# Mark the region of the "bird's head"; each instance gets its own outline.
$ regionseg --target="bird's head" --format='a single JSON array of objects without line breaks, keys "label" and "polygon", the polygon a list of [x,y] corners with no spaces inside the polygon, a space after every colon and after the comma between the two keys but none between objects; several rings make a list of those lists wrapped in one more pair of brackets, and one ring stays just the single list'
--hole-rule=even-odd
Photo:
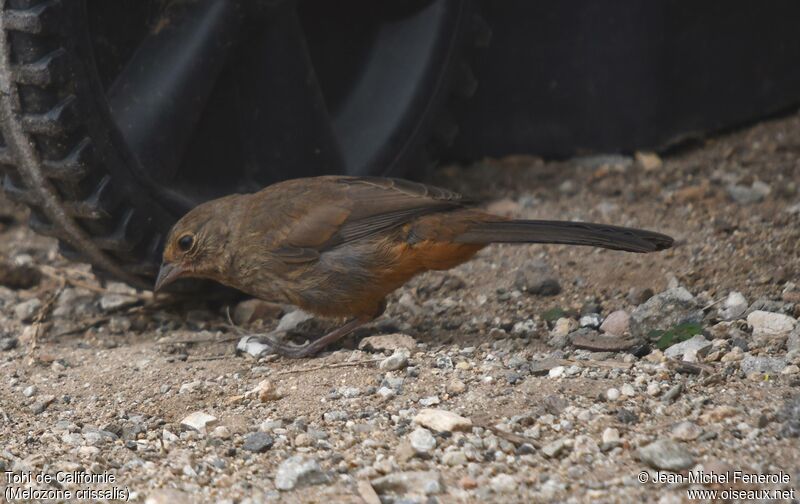
[{"label": "bird's head", "polygon": [[184,277],[208,278],[215,279],[221,274],[226,262],[231,223],[236,221],[231,216],[233,197],[230,196],[201,204],[186,214],[172,227],[166,242],[161,265],[155,282],[154,291],[158,291],[178,279]]}]

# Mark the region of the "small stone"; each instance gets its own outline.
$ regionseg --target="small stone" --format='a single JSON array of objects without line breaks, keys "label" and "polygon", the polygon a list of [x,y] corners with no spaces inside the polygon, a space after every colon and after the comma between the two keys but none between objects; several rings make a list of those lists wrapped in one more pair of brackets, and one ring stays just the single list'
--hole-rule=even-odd
[{"label": "small stone", "polygon": [[462,393],[466,391],[466,384],[462,381],[458,379],[450,380],[446,386],[446,393],[453,395],[457,395]]},{"label": "small stone", "polygon": [[561,377],[564,376],[565,372],[565,367],[563,366],[558,366],[551,368],[548,372],[548,376],[551,378],[556,379]]},{"label": "small stone", "polygon": [[221,425],[214,428],[211,432],[209,436],[212,438],[226,440],[231,438],[231,432],[225,425]]},{"label": "small stone", "polygon": [[508,474],[500,474],[490,479],[490,485],[493,491],[500,494],[511,493],[515,491],[518,487],[518,484],[514,477]]},{"label": "small stone", "polygon": [[408,361],[410,354],[409,350],[405,348],[397,348],[393,354],[380,362],[379,368],[386,371],[393,371],[403,369],[408,365]]},{"label": "small stone", "polygon": [[653,290],[649,288],[636,287],[632,287],[629,291],[626,300],[632,305],[637,306],[642,304],[649,300],[654,294]]},{"label": "small stone", "polygon": [[30,397],[34,396],[37,392],[38,391],[36,387],[37,386],[32,385],[27,387],[22,392],[25,397]]},{"label": "small stone", "polygon": [[134,302],[138,299],[136,290],[126,284],[119,282],[109,282],[106,287],[107,293],[100,298],[100,307],[104,310],[111,310],[119,308],[127,304]]},{"label": "small stone", "polygon": [[282,398],[283,394],[278,389],[272,381],[268,380],[261,380],[252,390],[245,393],[245,397],[256,395],[261,402],[268,402],[277,400]]},{"label": "small stone", "polygon": [[24,322],[30,322],[38,312],[42,305],[41,301],[37,298],[33,298],[16,305],[13,309],[14,314],[17,320]]},{"label": "small stone", "polygon": [[442,458],[442,463],[448,466],[453,467],[461,466],[466,465],[468,460],[464,451],[457,450],[455,451],[449,451],[444,454]]},{"label": "small stone", "polygon": [[704,431],[696,424],[690,421],[683,421],[674,426],[672,430],[672,437],[681,441],[692,441],[697,439]]},{"label": "small stone", "polygon": [[358,345],[359,350],[377,352],[382,352],[389,351],[394,352],[398,350],[406,350],[411,354],[416,348],[417,343],[414,338],[408,335],[400,333],[377,335],[363,338]]},{"label": "small stone", "polygon": [[410,444],[417,454],[428,455],[433,451],[437,444],[436,440],[429,430],[421,427],[411,432],[409,439]]},{"label": "small stone", "polygon": [[0,351],[8,351],[13,349],[17,347],[18,342],[17,338],[8,336],[6,337],[0,337]]},{"label": "small stone", "polygon": [[562,317],[557,320],[553,328],[550,333],[552,337],[565,337],[571,332],[578,328],[578,324],[574,319]]},{"label": "small stone", "polygon": [[797,320],[790,316],[779,313],[775,313],[757,310],[750,313],[747,317],[747,322],[753,329],[753,336],[769,336],[786,335],[790,333],[795,327]]},{"label": "small stone", "polygon": [[744,205],[748,205],[760,202],[768,195],[771,193],[771,187],[762,181],[756,180],[749,187],[741,185],[729,185],[726,189],[731,199],[737,203]]},{"label": "small stone", "polygon": [[630,315],[624,310],[618,310],[609,314],[600,326],[600,330],[606,333],[617,336],[622,336],[629,331],[630,323]]},{"label": "small stone", "polygon": [[785,367],[781,372],[782,375],[794,375],[800,373],[800,366],[792,364]]},{"label": "small stone", "polygon": [[671,346],[663,352],[666,357],[675,359],[682,358],[686,361],[696,362],[706,356],[712,347],[712,343],[706,339],[703,335],[697,334],[691,338],[682,342],[677,343]]},{"label": "small stone", "polygon": [[656,441],[638,449],[636,453],[639,460],[646,463],[656,469],[677,472],[690,468],[694,465],[694,457],[691,453],[687,451],[683,445],[675,441],[668,439],[660,439]]},{"label": "small stone", "polygon": [[283,311],[282,306],[276,303],[269,302],[258,299],[248,299],[237,304],[233,312],[233,320],[238,325],[247,325],[259,320],[271,320],[275,319],[281,315]]},{"label": "small stone", "polygon": [[721,357],[721,362],[735,362],[740,361],[744,358],[744,354],[742,350],[739,346],[734,346],[731,350]]},{"label": "small stone", "polygon": [[533,295],[546,296],[553,296],[559,294],[561,291],[560,283],[550,267],[546,262],[539,260],[535,260],[524,265],[517,270],[516,276],[514,282],[514,286],[518,289]]},{"label": "small stone", "polygon": [[185,428],[194,430],[205,435],[207,427],[211,427],[217,422],[217,418],[202,411],[196,411],[185,417],[181,421],[181,426]]},{"label": "small stone", "polygon": [[564,438],[550,442],[541,447],[541,452],[545,457],[549,458],[553,458],[558,457],[566,453],[569,447]]},{"label": "small stone", "polygon": [[395,396],[396,394],[395,390],[392,389],[384,386],[379,388],[377,392],[381,397],[385,399],[389,399]]},{"label": "small stone", "polygon": [[374,489],[381,495],[391,493],[398,495],[412,494],[421,495],[431,495],[441,493],[443,489],[440,479],[440,474],[436,471],[409,471],[405,472],[397,472],[372,480],[371,483]]},{"label": "small stone", "polygon": [[31,406],[31,411],[35,414],[39,414],[44,412],[50,404],[52,404],[57,398],[53,395],[44,395]]},{"label": "small stone", "polygon": [[663,395],[662,400],[667,403],[669,403],[675,400],[682,393],[683,389],[683,385],[680,383],[674,385]]},{"label": "small stone", "polygon": [[474,479],[468,476],[463,476],[459,481],[459,486],[464,489],[468,490],[478,488],[478,482]]},{"label": "small stone", "polygon": [[602,438],[602,443],[605,445],[612,445],[610,444],[619,445],[621,441],[620,435],[618,429],[609,427],[603,431]]},{"label": "small stone", "polygon": [[422,410],[414,417],[413,421],[418,424],[428,428],[435,432],[447,432],[472,429],[472,421],[455,413],[446,410],[426,408]]},{"label": "small stone", "polygon": [[321,468],[315,459],[297,455],[287,459],[280,464],[275,477],[275,486],[280,490],[290,490],[301,487],[327,483],[331,480],[329,477]]},{"label": "small stone", "polygon": [[745,355],[740,364],[740,369],[745,375],[749,375],[753,373],[757,373],[761,374],[765,373],[778,374],[786,367],[786,359],[782,357],[754,356],[749,353]]},{"label": "small stone", "polygon": [[179,394],[183,394],[190,393],[201,388],[202,386],[202,381],[198,380],[194,380],[196,381],[182,383],[179,389]]},{"label": "small stone", "polygon": [[312,440],[308,434],[304,433],[300,433],[295,437],[294,442],[294,447],[304,447],[312,445]]},{"label": "small stone", "polygon": [[419,402],[422,406],[427,406],[425,407],[436,405],[440,403],[440,400],[438,396],[431,396],[420,399]]},{"label": "small stone", "polygon": [[730,292],[724,303],[722,310],[719,312],[723,320],[732,320],[740,318],[744,314],[748,307],[748,303],[745,297],[739,292],[734,291]]},{"label": "small stone", "polygon": [[596,329],[600,327],[603,320],[601,316],[597,313],[592,313],[585,315],[581,316],[579,322],[580,327],[586,327]]},{"label": "small stone", "polygon": [[655,382],[650,382],[647,387],[646,391],[648,395],[654,397],[660,395],[661,391],[661,388],[659,384]]},{"label": "small stone", "polygon": [[727,405],[721,405],[701,415],[701,420],[706,424],[719,422],[725,419],[734,417],[740,415],[741,411],[737,408]]},{"label": "small stone", "polygon": [[257,431],[249,434],[244,438],[244,443],[242,447],[244,450],[256,453],[264,453],[272,447],[274,442],[273,437],[266,433],[261,431]]},{"label": "small stone", "polygon": [[610,401],[615,401],[619,399],[621,394],[620,395],[620,391],[616,388],[609,388],[606,392],[606,398]]},{"label": "small stone", "polygon": [[622,394],[623,395],[627,397],[632,397],[636,395],[636,392],[634,388],[631,384],[625,383],[627,384],[623,384],[620,390]]},{"label": "small stone", "polygon": [[684,323],[698,323],[703,320],[704,314],[696,299],[685,288],[677,287],[655,295],[646,302],[638,307],[631,313],[630,326],[631,334],[635,337],[642,339],[648,338],[651,333],[656,330],[666,330]]}]

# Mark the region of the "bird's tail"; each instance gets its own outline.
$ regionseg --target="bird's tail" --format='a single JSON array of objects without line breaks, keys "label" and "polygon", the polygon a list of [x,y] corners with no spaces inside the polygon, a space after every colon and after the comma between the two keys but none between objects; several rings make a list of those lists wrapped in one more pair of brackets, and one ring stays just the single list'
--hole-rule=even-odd
[{"label": "bird's tail", "polygon": [[674,241],[670,236],[650,231],[602,224],[578,222],[537,220],[511,220],[507,221],[494,221],[477,223],[455,238],[455,242],[474,244],[497,243],[546,243],[590,246],[641,253],[653,252],[670,248]]}]

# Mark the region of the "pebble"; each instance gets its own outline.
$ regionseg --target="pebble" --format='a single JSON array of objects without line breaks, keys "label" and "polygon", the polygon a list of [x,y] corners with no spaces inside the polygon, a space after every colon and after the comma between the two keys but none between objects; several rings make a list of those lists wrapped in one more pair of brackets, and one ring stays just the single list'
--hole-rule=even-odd
[{"label": "pebble", "polygon": [[202,381],[196,379],[195,381],[183,383],[179,389],[179,394],[183,394],[192,392],[202,387]]},{"label": "pebble", "polygon": [[693,422],[689,421],[683,421],[674,426],[672,430],[672,437],[681,441],[692,441],[697,439],[703,432],[702,428]]},{"label": "pebble", "polygon": [[392,355],[383,360],[379,364],[379,368],[388,371],[393,371],[403,369],[408,365],[408,361],[410,354],[409,350],[405,348],[397,348]]},{"label": "pebble", "polygon": [[607,427],[602,434],[602,443],[605,445],[620,445],[621,441],[620,435],[618,429],[610,427]]},{"label": "pebble", "polygon": [[548,376],[551,378],[558,378],[562,377],[565,373],[565,367],[563,366],[558,366],[551,368],[548,372]]},{"label": "pebble", "polygon": [[622,336],[630,330],[630,316],[626,310],[618,310],[609,314],[600,326],[600,330],[606,333],[616,336]]},{"label": "pebble", "polygon": [[256,395],[261,402],[268,402],[277,400],[283,397],[283,395],[272,381],[268,380],[262,380],[250,391],[245,394],[245,398],[251,395]]},{"label": "pebble", "polygon": [[663,162],[659,155],[653,152],[636,151],[634,159],[637,165],[645,171],[653,171],[658,169],[662,167]]},{"label": "pebble", "polygon": [[550,267],[546,262],[539,260],[535,260],[529,262],[517,269],[514,285],[519,290],[533,295],[546,296],[553,296],[561,293],[561,287],[558,279]]},{"label": "pebble", "polygon": [[135,289],[121,282],[109,282],[106,287],[107,293],[100,297],[100,307],[104,310],[109,310],[116,309],[133,302],[137,300],[137,293]]},{"label": "pebble", "polygon": [[698,323],[703,320],[704,314],[695,297],[683,287],[677,287],[657,294],[632,311],[630,321],[630,330],[632,335],[641,339],[647,338],[651,331],[658,330],[666,330],[679,324],[691,322]]},{"label": "pebble", "polygon": [[561,438],[546,444],[541,448],[541,452],[545,457],[549,458],[553,458],[558,457],[564,454],[568,451],[569,446],[565,439]]},{"label": "pebble", "polygon": [[694,456],[681,444],[675,441],[668,439],[661,439],[639,448],[636,452],[638,459],[656,469],[677,472],[690,468],[694,465]]},{"label": "pebble", "polygon": [[795,318],[779,313],[757,310],[750,313],[747,317],[747,322],[753,329],[753,336],[772,336],[789,334],[794,329],[797,322]]},{"label": "pebble", "polygon": [[493,491],[501,494],[514,492],[518,486],[517,482],[514,477],[508,474],[500,474],[490,479],[490,485]]},{"label": "pebble", "polygon": [[436,440],[429,430],[420,427],[411,432],[409,439],[410,444],[417,454],[428,455],[435,449],[437,444]]},{"label": "pebble", "polygon": [[703,335],[699,334],[687,340],[675,344],[666,349],[663,354],[667,357],[676,359],[681,358],[685,361],[696,362],[706,356],[712,348],[712,342],[708,341]]},{"label": "pebble", "polygon": [[800,366],[792,364],[785,367],[781,372],[782,375],[794,375],[800,373]]},{"label": "pebble", "polygon": [[419,404],[423,406],[431,406],[436,405],[440,403],[440,400],[438,396],[428,396],[430,397],[426,397],[419,400]]},{"label": "pebble", "polygon": [[683,385],[680,383],[674,385],[663,395],[662,400],[667,403],[669,403],[675,400],[682,393],[683,389]]},{"label": "pebble", "polygon": [[261,431],[256,431],[245,436],[242,448],[247,451],[258,453],[264,453],[272,447],[274,443],[273,437],[266,433]]},{"label": "pebble", "polygon": [[211,438],[220,439],[230,439],[231,433],[229,429],[225,425],[221,425],[214,428],[209,435]]},{"label": "pebble", "polygon": [[587,327],[596,329],[600,327],[603,320],[601,316],[597,313],[592,313],[585,315],[581,316],[579,322],[580,327]]},{"label": "pebble", "polygon": [[31,397],[35,395],[37,393],[38,389],[33,385],[26,387],[22,392],[25,397]]},{"label": "pebble", "polygon": [[627,294],[626,299],[631,305],[637,306],[642,304],[649,300],[654,294],[653,290],[649,288],[637,287],[632,287]]},{"label": "pebble", "polygon": [[552,337],[565,337],[571,332],[578,328],[578,323],[574,320],[570,318],[563,317],[558,319],[555,323],[553,328],[550,333]]},{"label": "pebble", "polygon": [[621,386],[620,391],[623,395],[628,397],[632,397],[636,395],[636,392],[634,388],[631,384],[626,383]]},{"label": "pebble", "polygon": [[652,382],[648,384],[646,391],[649,396],[654,396],[652,397],[658,396],[661,392],[661,388],[658,383],[654,382]]},{"label": "pebble", "polygon": [[620,395],[620,390],[612,387],[613,388],[609,388],[606,392],[606,398],[610,401],[615,401],[619,399],[621,394]]},{"label": "pebble", "polygon": [[449,432],[461,430],[467,430],[472,428],[472,421],[455,413],[446,410],[426,408],[422,410],[415,416],[413,420],[416,424],[421,425],[435,432]]},{"label": "pebble", "polygon": [[16,305],[13,309],[14,314],[17,320],[24,322],[30,322],[38,312],[42,305],[42,302],[37,298],[33,298]]},{"label": "pebble", "polygon": [[202,411],[197,411],[188,415],[181,420],[181,426],[185,428],[194,430],[205,435],[207,427],[211,427],[217,422],[217,418]]},{"label": "pebble", "polygon": [[35,414],[39,414],[45,411],[49,405],[53,403],[57,398],[53,395],[42,395],[31,407],[31,411]]},{"label": "pebble", "polygon": [[17,347],[18,342],[17,338],[9,336],[5,337],[0,337],[0,351],[8,351],[13,349]]},{"label": "pebble", "polygon": [[747,375],[754,373],[766,373],[779,374],[786,366],[786,359],[782,357],[754,356],[748,353],[744,357],[740,363],[740,369]]},{"label": "pebble", "polygon": [[424,495],[431,495],[441,493],[443,489],[439,472],[435,471],[407,471],[389,474],[371,481],[373,488],[380,494],[393,493],[399,495],[409,494]]},{"label": "pebble", "polygon": [[329,477],[321,468],[319,464],[315,459],[297,455],[284,460],[280,465],[275,476],[275,486],[280,490],[290,490],[301,487],[327,483],[331,480]]},{"label": "pebble", "polygon": [[457,450],[455,451],[449,451],[444,454],[442,458],[442,463],[448,466],[453,467],[466,465],[468,460],[466,454],[461,450]]},{"label": "pebble", "polygon": [[771,187],[767,184],[759,180],[755,180],[749,187],[743,185],[733,184],[726,187],[726,190],[731,199],[737,203],[743,205],[748,205],[760,202],[768,195],[771,193]]},{"label": "pebble", "polygon": [[359,350],[377,352],[383,352],[388,351],[395,352],[404,349],[411,353],[416,349],[417,343],[414,338],[406,334],[398,333],[389,334],[370,336],[364,338],[360,341],[358,346]]},{"label": "pebble", "polygon": [[729,293],[720,312],[720,315],[723,320],[732,320],[740,318],[744,314],[748,307],[748,303],[744,295],[736,291],[734,291]]},{"label": "pebble", "polygon": [[452,395],[457,395],[462,393],[466,391],[466,384],[462,381],[458,379],[453,379],[447,383],[446,388],[446,392]]},{"label": "pebble", "polygon": [[151,491],[143,502],[146,504],[189,504],[195,502],[195,496],[191,496],[191,494],[181,491],[173,489],[160,489]]}]

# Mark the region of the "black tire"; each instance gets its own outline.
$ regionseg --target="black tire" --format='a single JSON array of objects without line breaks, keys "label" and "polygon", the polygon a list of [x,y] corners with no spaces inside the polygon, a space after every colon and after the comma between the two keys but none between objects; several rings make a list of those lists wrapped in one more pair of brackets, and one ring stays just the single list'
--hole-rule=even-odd
[{"label": "black tire", "polygon": [[[325,42],[301,34],[309,19],[331,19],[336,16],[308,16],[303,10],[335,3],[308,1],[301,9],[272,2],[223,0],[141,0],[110,3],[103,0],[6,0],[0,13],[4,32],[0,38],[0,168],[6,193],[31,208],[30,226],[37,232],[58,238],[65,256],[90,263],[107,274],[141,288],[151,288],[167,230],[185,211],[206,199],[237,191],[250,191],[279,179],[335,172],[366,174],[409,174],[409,168],[423,166],[437,147],[449,144],[457,129],[451,114],[454,99],[471,95],[475,88],[463,51],[487,32],[476,21],[471,0],[400,1],[385,26],[378,26],[366,52],[348,61],[357,71],[341,79],[334,65],[322,71],[320,62],[332,60]],[[194,17],[211,13],[218,17],[201,43],[210,56],[189,61],[183,75],[160,75],[132,61],[156,61],[145,50],[154,51],[172,65],[186,62],[184,41]],[[405,82],[401,70],[421,66],[413,60],[391,64],[376,58],[402,41],[403,25],[423,16],[431,17],[416,27],[408,24],[406,37],[432,32],[428,46],[420,45],[426,67],[414,82]],[[277,77],[258,65],[255,74],[243,77],[241,69],[266,54],[283,65]],[[193,87],[179,89],[165,108],[151,82],[168,85],[181,78]],[[270,25],[240,41],[242,20],[261,19]],[[369,143],[345,136],[394,121]],[[230,127],[232,89],[240,99],[238,123],[249,135]],[[138,34],[114,29],[113,14],[129,27],[144,23]],[[382,108],[364,97],[377,89],[389,103]],[[414,89],[400,108],[393,100],[406,86]],[[254,109],[261,106],[276,111],[267,122]],[[354,0],[350,7],[356,12],[372,4]],[[225,34],[236,34],[237,40],[228,44]],[[359,53],[346,46],[341,54]],[[345,151],[347,141],[356,150]],[[242,49],[228,55],[229,47]]]}]

